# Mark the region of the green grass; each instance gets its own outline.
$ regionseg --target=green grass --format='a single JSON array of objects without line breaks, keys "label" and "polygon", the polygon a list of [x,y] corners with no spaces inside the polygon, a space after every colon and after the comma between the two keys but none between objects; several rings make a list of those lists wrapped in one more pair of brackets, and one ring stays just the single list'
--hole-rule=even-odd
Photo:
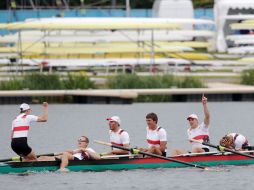
[{"label": "green grass", "polygon": [[247,70],[249,71],[244,71],[241,76],[241,84],[250,85],[254,85],[254,70]]}]

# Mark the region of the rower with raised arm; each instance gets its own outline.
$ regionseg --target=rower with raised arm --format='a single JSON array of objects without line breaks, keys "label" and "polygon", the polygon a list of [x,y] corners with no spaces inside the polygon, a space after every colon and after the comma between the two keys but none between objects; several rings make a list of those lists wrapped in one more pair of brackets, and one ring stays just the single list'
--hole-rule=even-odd
[{"label": "rower with raised arm", "polygon": [[[109,129],[110,140],[111,144],[114,144],[119,146],[128,147],[130,146],[130,140],[128,132],[120,128],[121,122],[119,116],[113,116],[109,118],[107,118],[107,119],[110,130]],[[129,154],[129,152],[127,151],[115,148],[112,148],[112,151],[111,151],[107,153],[102,154],[104,155],[116,155]]]},{"label": "rower with raised arm", "polygon": [[[207,103],[207,99],[203,94],[202,96],[202,101],[204,116],[204,120],[203,122],[199,124],[199,119],[197,115],[195,114],[190,114],[187,118],[190,127],[188,128],[187,132],[189,141],[190,141],[192,148],[191,152],[194,153],[210,152],[209,151],[209,147],[204,145],[201,143],[192,141],[191,139],[198,140],[203,140],[204,138],[209,139],[209,128],[208,128],[210,121],[210,115],[208,109]],[[182,154],[188,153],[189,152],[184,150],[178,149],[174,149],[172,155],[175,156]]]},{"label": "rower with raised arm", "polygon": [[247,147],[249,146],[247,138],[241,134],[237,133],[230,133],[221,138],[220,142],[220,146],[221,146],[234,150],[241,151],[249,149]]},{"label": "rower with raised arm", "polygon": [[141,151],[148,152],[153,154],[160,155],[165,157],[166,156],[167,148],[167,135],[166,130],[158,125],[158,118],[157,114],[153,113],[148,113],[146,116],[146,120],[147,126],[146,130],[147,132],[146,139],[147,137],[148,148],[140,148]]},{"label": "rower with raised arm", "polygon": [[23,102],[20,106],[20,113],[12,122],[12,134],[11,139],[12,137],[11,146],[12,150],[17,154],[22,157],[23,157],[23,161],[34,161],[38,160],[34,152],[29,146],[27,142],[28,134],[30,127],[32,122],[46,122],[48,118],[48,104],[47,102],[43,102],[44,111],[42,115],[40,116],[31,115],[32,110],[31,109],[29,105]]}]

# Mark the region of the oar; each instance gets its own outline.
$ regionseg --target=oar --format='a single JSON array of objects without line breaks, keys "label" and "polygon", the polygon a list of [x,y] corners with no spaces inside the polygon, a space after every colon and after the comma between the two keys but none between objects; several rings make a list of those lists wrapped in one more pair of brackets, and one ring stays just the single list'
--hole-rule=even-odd
[{"label": "oar", "polygon": [[[17,161],[22,161],[22,157],[18,156],[14,156],[16,157],[13,157],[5,159],[0,159],[0,162]],[[37,157],[44,156],[56,156],[62,153],[48,153],[46,154],[42,154],[36,155]]]},{"label": "oar", "polygon": [[161,159],[170,161],[180,163],[184,165],[187,165],[193,167],[202,169],[207,170],[209,170],[209,168],[201,166],[194,164],[189,163],[182,161],[171,158],[158,155],[142,151],[139,150],[134,148],[129,148],[121,146],[116,145],[109,143],[104,142],[96,140],[93,142],[97,142],[96,143],[108,146],[115,148],[121,149],[124,150],[129,151],[133,154],[140,154],[149,156],[159,158]]},{"label": "oar", "polygon": [[237,151],[231,149],[218,145],[214,145],[209,143],[205,141],[201,141],[193,139],[192,139],[189,141],[197,142],[207,146],[215,148],[220,151],[224,151],[229,152],[240,155],[254,159],[254,156],[247,154]]}]

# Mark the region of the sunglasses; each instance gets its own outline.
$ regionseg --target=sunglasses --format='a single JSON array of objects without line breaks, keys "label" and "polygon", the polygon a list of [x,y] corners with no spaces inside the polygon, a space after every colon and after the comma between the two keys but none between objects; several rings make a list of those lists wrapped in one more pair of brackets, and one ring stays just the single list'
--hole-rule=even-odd
[{"label": "sunglasses", "polygon": [[193,121],[195,119],[193,118],[189,118],[188,121]]},{"label": "sunglasses", "polygon": [[82,139],[78,139],[78,142],[87,142],[87,141]]}]

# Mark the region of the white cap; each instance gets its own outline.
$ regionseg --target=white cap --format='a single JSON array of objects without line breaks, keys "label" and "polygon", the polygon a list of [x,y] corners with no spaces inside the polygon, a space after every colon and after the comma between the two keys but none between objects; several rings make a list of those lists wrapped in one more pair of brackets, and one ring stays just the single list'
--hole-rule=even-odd
[{"label": "white cap", "polygon": [[109,121],[114,121],[118,123],[120,126],[121,122],[121,121],[119,117],[117,116],[113,116],[109,118],[106,119]]},{"label": "white cap", "polygon": [[193,119],[197,119],[198,121],[198,116],[196,114],[192,114],[188,116],[187,119],[188,121],[191,117]]},{"label": "white cap", "polygon": [[30,109],[30,106],[28,104],[24,103],[23,102],[20,106],[20,109],[22,109],[22,111],[25,111]]}]

